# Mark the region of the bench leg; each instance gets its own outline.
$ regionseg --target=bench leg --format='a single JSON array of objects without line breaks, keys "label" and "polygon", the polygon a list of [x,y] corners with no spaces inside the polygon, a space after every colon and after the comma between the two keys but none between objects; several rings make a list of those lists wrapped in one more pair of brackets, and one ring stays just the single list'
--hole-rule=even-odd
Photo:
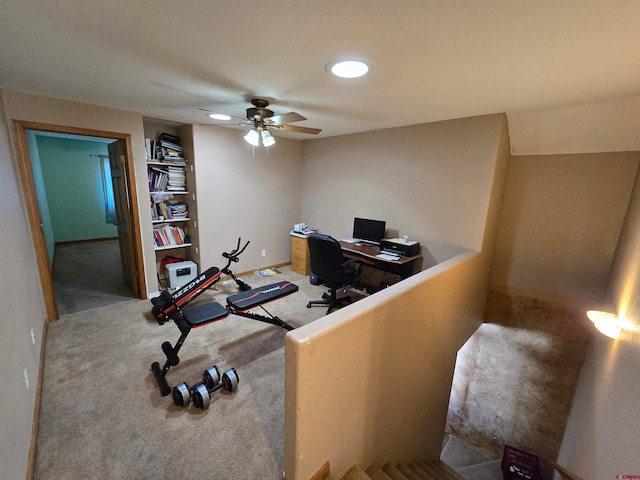
[{"label": "bench leg", "polygon": [[166,375],[170,367],[179,365],[179,361],[178,353],[191,329],[183,320],[177,322],[182,334],[174,347],[168,342],[163,342],[162,349],[166,356],[166,360],[163,367],[161,368],[159,362],[152,362],[151,369],[158,385],[162,396],[167,396],[172,391],[166,379]]}]

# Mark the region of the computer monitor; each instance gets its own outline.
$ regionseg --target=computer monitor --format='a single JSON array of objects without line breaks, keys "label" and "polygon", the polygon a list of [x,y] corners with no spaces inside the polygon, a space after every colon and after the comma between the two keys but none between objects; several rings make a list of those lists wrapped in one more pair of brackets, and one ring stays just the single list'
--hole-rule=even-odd
[{"label": "computer monitor", "polygon": [[379,243],[382,238],[383,240],[385,233],[386,223],[385,221],[360,218],[354,218],[353,234],[353,238],[359,239],[371,242]]}]

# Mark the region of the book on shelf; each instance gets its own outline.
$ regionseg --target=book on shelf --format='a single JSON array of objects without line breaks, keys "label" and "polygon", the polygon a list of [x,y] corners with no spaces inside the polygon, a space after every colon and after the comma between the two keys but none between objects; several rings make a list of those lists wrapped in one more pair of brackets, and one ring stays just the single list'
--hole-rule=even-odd
[{"label": "book on shelf", "polygon": [[161,225],[154,225],[153,230],[154,243],[156,247],[174,246],[179,246],[185,244],[186,233],[183,228],[167,224],[163,224]]},{"label": "book on shelf", "polygon": [[179,137],[166,133],[161,133],[158,138],[158,142],[160,147],[160,158],[164,160],[167,159],[172,160],[170,159],[183,160],[183,148],[180,142]]},{"label": "book on shelf", "polygon": [[187,163],[183,153],[183,147],[181,144],[180,138],[165,132],[158,135],[158,139],[145,138],[145,148],[147,160],[160,162],[170,164],[185,166]]},{"label": "book on shelf", "polygon": [[152,217],[153,220],[159,220],[161,216],[166,220],[179,220],[188,218],[188,210],[185,203],[178,201],[162,201],[157,203],[152,203],[151,207]]},{"label": "book on shelf", "polygon": [[177,190],[184,191],[186,187],[186,177],[183,168],[179,167],[168,167],[168,183],[167,190]]},{"label": "book on shelf", "polygon": [[165,142],[173,144],[180,146],[181,142],[179,137],[168,133],[167,132],[163,132],[158,136],[158,140],[162,142]]},{"label": "book on shelf", "polygon": [[179,219],[188,217],[188,211],[187,206],[183,202],[175,201],[168,202],[168,207],[169,215],[173,218]]},{"label": "book on shelf", "polygon": [[149,138],[145,138],[145,144],[146,158],[147,160],[151,160],[153,158],[151,144],[151,139]]},{"label": "book on shelf", "polygon": [[182,191],[186,191],[186,178],[183,167],[168,167],[167,171],[162,168],[153,166],[148,168],[148,182],[150,191],[160,191],[165,190]]},{"label": "book on shelf", "polygon": [[158,168],[152,167],[148,169],[148,177],[149,187],[150,191],[156,190],[164,190],[168,184],[169,176],[167,172]]}]

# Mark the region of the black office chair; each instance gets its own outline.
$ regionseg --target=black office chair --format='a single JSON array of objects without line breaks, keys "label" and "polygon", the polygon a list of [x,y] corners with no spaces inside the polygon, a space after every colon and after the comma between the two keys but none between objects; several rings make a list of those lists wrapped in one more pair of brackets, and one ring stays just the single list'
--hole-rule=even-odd
[{"label": "black office chair", "polygon": [[306,308],[310,308],[314,305],[328,305],[327,314],[335,308],[339,308],[351,301],[350,296],[337,298],[337,290],[351,285],[360,272],[360,265],[352,260],[347,260],[343,255],[341,247],[338,241],[328,235],[316,234],[311,234],[308,239],[308,243],[310,254],[310,266],[311,272],[323,281],[329,284],[329,294],[323,293],[323,300],[309,301]]}]

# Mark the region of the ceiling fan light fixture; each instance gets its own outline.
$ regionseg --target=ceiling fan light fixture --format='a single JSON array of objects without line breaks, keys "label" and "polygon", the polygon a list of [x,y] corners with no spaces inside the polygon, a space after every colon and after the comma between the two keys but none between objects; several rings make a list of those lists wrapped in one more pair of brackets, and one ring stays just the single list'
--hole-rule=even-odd
[{"label": "ceiling fan light fixture", "polygon": [[275,144],[276,142],[275,138],[272,135],[267,129],[263,129],[261,133],[263,146],[268,147],[269,147]]},{"label": "ceiling fan light fixture", "polygon": [[231,116],[224,114],[212,112],[205,114],[209,117],[215,120],[227,121],[231,119]]},{"label": "ceiling fan light fixture", "polygon": [[251,145],[255,147],[255,146],[259,146],[260,141],[260,137],[256,129],[252,129],[244,136],[244,140]]},{"label": "ceiling fan light fixture", "polygon": [[324,68],[329,72],[336,76],[349,79],[362,77],[368,73],[369,67],[367,63],[362,60],[356,59],[345,59],[331,62]]}]

